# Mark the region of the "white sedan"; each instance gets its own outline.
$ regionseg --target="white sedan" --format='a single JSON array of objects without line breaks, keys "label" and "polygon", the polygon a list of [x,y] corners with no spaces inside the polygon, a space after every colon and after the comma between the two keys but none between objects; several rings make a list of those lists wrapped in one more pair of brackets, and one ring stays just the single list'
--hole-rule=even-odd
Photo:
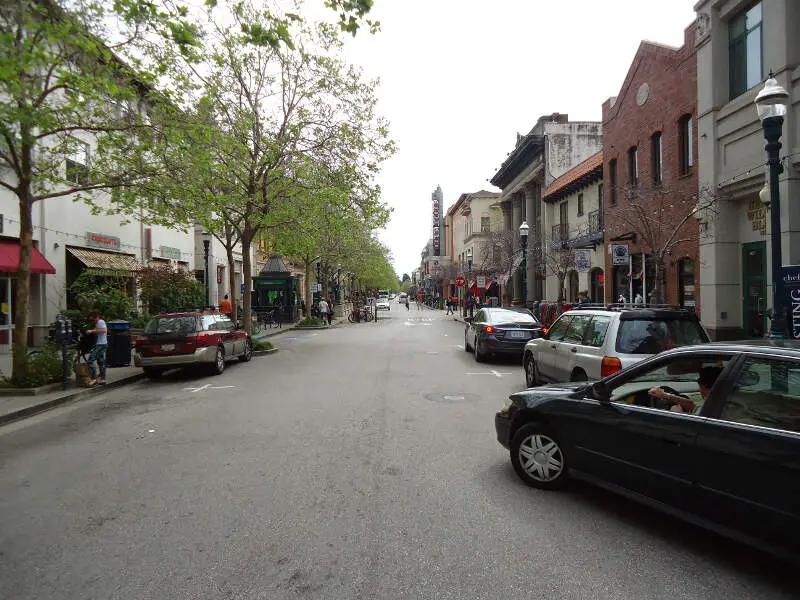
[{"label": "white sedan", "polygon": [[390,302],[388,297],[379,297],[376,302],[376,308],[379,310],[390,310]]}]

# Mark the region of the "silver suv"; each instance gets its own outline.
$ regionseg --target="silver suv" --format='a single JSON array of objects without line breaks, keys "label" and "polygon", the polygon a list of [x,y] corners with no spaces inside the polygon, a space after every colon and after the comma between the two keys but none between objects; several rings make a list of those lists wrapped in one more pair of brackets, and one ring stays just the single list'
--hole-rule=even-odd
[{"label": "silver suv", "polygon": [[606,307],[592,307],[569,310],[561,315],[541,338],[531,340],[525,346],[523,357],[526,385],[532,387],[547,382],[583,381],[605,377],[663,350],[679,346],[705,343],[710,340],[694,311],[676,307],[630,307],[613,305]]}]

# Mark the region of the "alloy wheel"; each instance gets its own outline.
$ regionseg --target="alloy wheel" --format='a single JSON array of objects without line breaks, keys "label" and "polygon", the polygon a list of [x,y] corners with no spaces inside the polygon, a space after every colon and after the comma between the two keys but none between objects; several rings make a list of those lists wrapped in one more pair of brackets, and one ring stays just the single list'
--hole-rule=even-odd
[{"label": "alloy wheel", "polygon": [[532,434],[524,439],[518,449],[520,464],[528,475],[536,481],[545,482],[551,482],[558,478],[563,471],[564,461],[561,449],[553,439],[543,434]]}]

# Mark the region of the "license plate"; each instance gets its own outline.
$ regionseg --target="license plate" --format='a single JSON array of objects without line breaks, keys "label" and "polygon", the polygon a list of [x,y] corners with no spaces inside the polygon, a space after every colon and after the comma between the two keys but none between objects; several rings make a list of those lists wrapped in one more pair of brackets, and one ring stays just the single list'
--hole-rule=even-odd
[{"label": "license plate", "polygon": [[152,359],[146,359],[142,358],[144,359],[140,359],[142,364],[152,364]]},{"label": "license plate", "polygon": [[524,331],[513,331],[509,332],[509,338],[527,339],[528,337],[528,333]]},{"label": "license plate", "polygon": [[161,350],[165,352],[172,351],[175,349],[175,345],[173,344],[166,344],[161,346]]}]

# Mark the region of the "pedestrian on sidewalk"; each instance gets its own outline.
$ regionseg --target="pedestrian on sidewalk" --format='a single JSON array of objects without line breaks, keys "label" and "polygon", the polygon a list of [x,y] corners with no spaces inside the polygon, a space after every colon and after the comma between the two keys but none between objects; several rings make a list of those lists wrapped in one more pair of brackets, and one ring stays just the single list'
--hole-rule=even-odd
[{"label": "pedestrian on sidewalk", "polygon": [[230,300],[228,295],[226,294],[223,300],[220,301],[219,308],[220,312],[229,317],[231,317],[232,313],[232,304]]},{"label": "pedestrian on sidewalk", "polygon": [[410,296],[406,295],[404,303],[407,310],[410,310],[410,302],[409,297]]},{"label": "pedestrian on sidewalk", "polygon": [[323,323],[327,321],[328,307],[327,301],[325,298],[321,298],[318,304],[318,309],[321,317],[323,321]]},{"label": "pedestrian on sidewalk", "polygon": [[333,305],[330,299],[326,299],[327,305],[327,315],[328,325],[330,326],[332,323],[333,309]]},{"label": "pedestrian on sidewalk", "polygon": [[446,301],[447,306],[447,310],[446,315],[454,314],[452,299],[448,297]]},{"label": "pedestrian on sidewalk", "polygon": [[[90,369],[90,376],[94,383],[101,384],[106,384],[106,357],[108,344],[107,331],[107,325],[97,311],[90,314],[90,320],[94,322],[94,328],[87,331],[88,334],[92,334],[96,336],[95,343],[90,353],[88,362]],[[99,369],[99,378],[97,375]]]}]

